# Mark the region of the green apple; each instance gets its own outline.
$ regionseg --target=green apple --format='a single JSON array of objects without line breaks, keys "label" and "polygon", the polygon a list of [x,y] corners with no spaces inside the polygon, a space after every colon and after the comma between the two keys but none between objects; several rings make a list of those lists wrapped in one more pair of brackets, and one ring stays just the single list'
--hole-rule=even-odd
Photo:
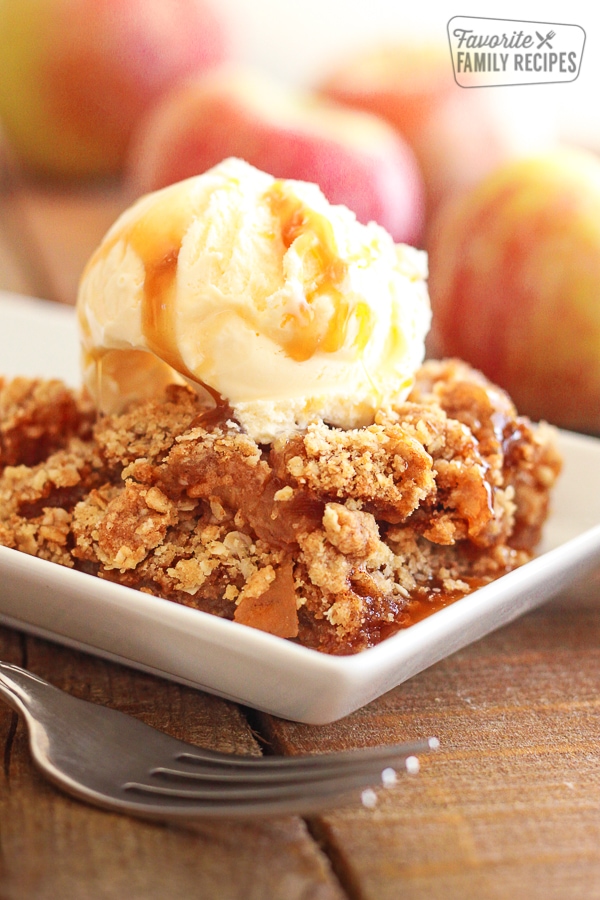
[{"label": "green apple", "polygon": [[138,120],[164,91],[183,78],[222,61],[226,53],[225,26],[205,0],[0,0],[0,119],[15,154],[27,168],[39,173],[70,177],[116,174],[122,167],[131,134]]}]

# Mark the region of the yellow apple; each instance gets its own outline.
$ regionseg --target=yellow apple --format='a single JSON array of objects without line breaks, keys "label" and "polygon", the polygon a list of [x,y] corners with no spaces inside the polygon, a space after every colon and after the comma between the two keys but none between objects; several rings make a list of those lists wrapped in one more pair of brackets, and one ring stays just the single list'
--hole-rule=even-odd
[{"label": "yellow apple", "polygon": [[485,372],[490,378],[509,391],[521,412],[575,430],[600,433],[600,160],[588,151],[564,148],[502,166],[476,188],[441,213],[433,228],[430,249],[430,288],[434,320],[432,343],[436,353],[460,356]]},{"label": "yellow apple", "polygon": [[227,50],[224,25],[205,0],[0,0],[0,117],[15,154],[25,166],[38,173],[65,176],[112,175],[121,169],[132,131],[142,115],[165,90],[182,78],[222,61]]}]

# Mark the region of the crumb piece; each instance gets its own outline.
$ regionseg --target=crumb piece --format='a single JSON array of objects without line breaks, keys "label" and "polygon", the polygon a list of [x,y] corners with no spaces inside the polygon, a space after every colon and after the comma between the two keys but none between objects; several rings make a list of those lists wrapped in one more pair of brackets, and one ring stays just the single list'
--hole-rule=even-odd
[{"label": "crumb piece", "polygon": [[7,465],[34,465],[66,445],[72,436],[89,437],[94,414],[91,403],[82,395],[71,390],[57,380],[44,381],[39,379],[17,378],[10,380],[0,379],[0,471]]}]

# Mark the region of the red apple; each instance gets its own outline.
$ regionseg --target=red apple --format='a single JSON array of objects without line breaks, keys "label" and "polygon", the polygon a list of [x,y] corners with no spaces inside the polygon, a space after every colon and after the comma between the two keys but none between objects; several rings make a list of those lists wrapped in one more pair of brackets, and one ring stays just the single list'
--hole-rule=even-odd
[{"label": "red apple", "polygon": [[345,108],[310,93],[289,88],[245,70],[227,69],[194,79],[173,89],[149,115],[132,147],[129,171],[133,193],[148,192],[204,171],[230,156],[236,156],[277,177],[317,182],[330,202],[348,205],[362,222],[376,221],[389,231],[396,241],[418,242],[423,222],[423,193],[420,173],[411,151],[391,127],[374,116]]},{"label": "red apple", "polygon": [[461,88],[454,80],[450,53],[447,45],[414,42],[375,47],[353,54],[330,75],[320,88],[327,96],[351,106],[377,114],[392,124],[411,146],[420,164],[425,180],[429,215],[446,199],[473,186],[500,163],[548,144],[552,136],[551,117],[545,119],[530,108],[523,110],[522,102],[527,98],[511,94],[510,101],[494,88]]},{"label": "red apple", "polygon": [[600,161],[594,154],[572,149],[562,149],[503,166],[471,192],[443,211],[432,231],[430,251],[430,287],[434,325],[432,349],[437,353],[459,356],[472,363],[511,394],[521,412],[576,430],[600,432]]},{"label": "red apple", "polygon": [[225,32],[220,20],[205,0],[6,0],[0,3],[0,116],[14,150],[25,166],[39,173],[63,176],[109,175],[120,171],[132,131],[142,115],[164,91],[183,78],[222,61],[226,52]]}]

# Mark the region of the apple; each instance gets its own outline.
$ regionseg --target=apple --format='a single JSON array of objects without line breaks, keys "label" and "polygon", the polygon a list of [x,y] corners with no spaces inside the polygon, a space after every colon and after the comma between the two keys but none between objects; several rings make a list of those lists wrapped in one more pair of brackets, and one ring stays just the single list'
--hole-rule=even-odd
[{"label": "apple", "polygon": [[26,168],[44,175],[69,177],[113,175],[121,170],[131,134],[139,119],[164,91],[181,79],[223,61],[227,52],[227,35],[223,24],[206,0],[3,0],[0,4],[0,116],[14,152]]},{"label": "apple", "polygon": [[430,292],[433,311],[432,353],[463,357],[510,393],[521,413],[574,430],[600,433],[600,160],[590,152],[569,148],[562,148],[504,165],[473,190],[442,211],[432,229],[430,249]]},{"label": "apple", "polygon": [[513,90],[508,98],[496,89],[462,88],[454,80],[451,58],[446,44],[414,42],[373,47],[353,53],[331,73],[321,86],[322,93],[338,101],[378,115],[390,122],[412,147],[422,169],[427,195],[428,217],[449,197],[469,189],[500,164],[510,158],[544,148],[554,139],[553,122],[541,98],[538,110],[532,105],[528,94],[516,96]]},{"label": "apple", "polygon": [[245,69],[224,67],[218,71],[192,79],[172,89],[149,114],[132,144],[128,170],[132,194],[149,192],[204,171],[230,156],[237,156],[276,177],[317,182],[330,202],[350,207],[361,222],[376,221],[390,232],[396,241],[417,242],[420,238],[423,222],[423,191],[421,175],[411,150],[389,125],[369,114],[351,110],[319,97],[312,92],[292,88]]}]

